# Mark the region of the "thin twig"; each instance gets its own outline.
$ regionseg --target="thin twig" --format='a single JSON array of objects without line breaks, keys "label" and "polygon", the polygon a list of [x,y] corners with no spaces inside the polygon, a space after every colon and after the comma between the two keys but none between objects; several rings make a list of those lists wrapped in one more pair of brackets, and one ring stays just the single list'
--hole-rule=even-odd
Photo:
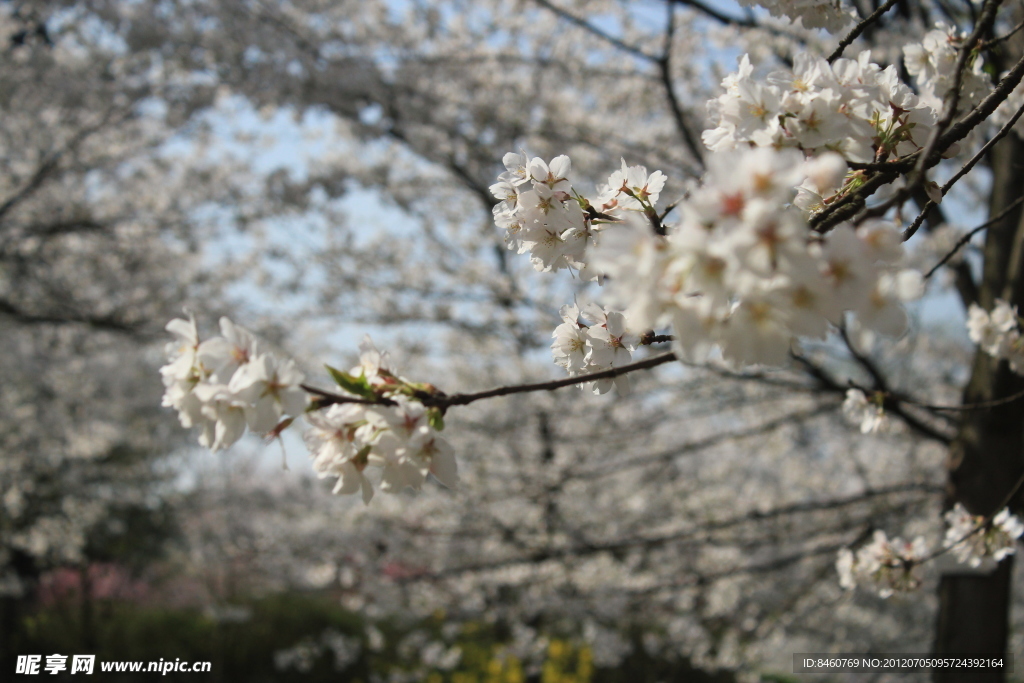
[{"label": "thin twig", "polygon": [[846,161],[849,168],[855,170],[878,171],[907,171],[912,169],[917,159],[920,154],[921,150],[917,150],[901,157],[882,162],[868,162]]},{"label": "thin twig", "polygon": [[924,279],[930,278],[938,269],[944,265],[965,245],[972,239],[975,234],[997,223],[1007,216],[1010,212],[1024,202],[1024,197],[1023,195],[1009,205],[997,215],[971,230],[963,236],[949,252],[924,275]]},{"label": "thin twig", "polygon": [[663,223],[668,214],[672,212],[676,207],[688,198],[688,195],[684,195],[684,196],[677,199],[665,206],[659,216],[662,223]]},{"label": "thin twig", "polygon": [[[940,136],[931,158],[924,164],[929,168],[937,164],[940,160],[939,156],[950,147],[964,138],[991,115],[1006,99],[1024,78],[1024,56],[1005,75],[989,95],[984,98],[977,106]],[[869,197],[880,187],[893,181],[902,173],[908,170],[903,160],[885,165],[885,169],[865,182],[857,191],[845,196],[811,219],[810,224],[818,232],[825,233],[836,225],[852,218]],[[919,161],[922,155],[914,154],[915,162]]]},{"label": "thin twig", "polygon": [[612,378],[640,370],[652,368],[676,360],[675,353],[667,352],[625,365],[593,373],[551,381],[501,387],[479,392],[439,397],[432,404],[444,408],[457,405],[466,405],[483,399],[520,393],[527,393],[541,391],[549,391],[586,382]]},{"label": "thin twig", "polygon": [[842,56],[843,51],[859,37],[871,24],[876,22],[881,16],[895,5],[898,0],[888,0],[870,15],[855,26],[840,42],[837,47],[827,59],[827,63],[831,64]]},{"label": "thin twig", "polygon": [[[628,364],[597,372],[550,381],[498,387],[480,392],[449,395],[439,392],[418,392],[416,397],[424,406],[445,410],[452,406],[466,405],[484,399],[522,393],[554,390],[587,382],[612,378],[640,370],[652,368],[676,360],[675,353],[668,352]],[[321,407],[337,403],[354,403],[368,405],[395,405],[394,401],[385,397],[370,399],[340,394],[303,384],[301,388],[317,397]]]},{"label": "thin twig", "polygon": [[[944,132],[952,123],[956,115],[960,100],[964,73],[968,63],[983,35],[994,24],[998,8],[1003,0],[985,0],[981,15],[972,32],[960,46],[952,84],[943,99],[941,113],[919,155],[905,186],[896,191],[890,199],[863,212],[858,218],[858,222],[869,218],[883,216],[892,207],[899,206],[919,188],[926,181],[926,171],[940,161],[942,153],[953,143],[941,144]],[[925,210],[931,207],[927,205]]]},{"label": "thin twig", "polygon": [[954,406],[934,405],[920,403],[907,399],[896,399],[906,403],[910,403],[919,407],[932,410],[947,411],[961,411],[984,410],[1008,404],[1024,398],[1024,390],[1009,396],[997,399]]},{"label": "thin twig", "polygon": [[851,220],[864,206],[867,198],[873,195],[875,191],[897,179],[900,174],[899,170],[887,170],[874,175],[866,181],[856,190],[846,195],[839,200],[811,218],[808,223],[816,232],[825,233],[837,225],[847,220]]},{"label": "thin twig", "polygon": [[880,395],[886,402],[885,407],[889,408],[894,403],[905,404],[932,411],[947,411],[964,412],[976,410],[985,410],[1009,404],[1024,398],[1024,390],[1003,398],[958,405],[938,405],[921,402],[890,390],[874,389],[862,386],[851,380],[849,384],[851,388],[859,389],[866,394],[873,394]]},{"label": "thin twig", "polygon": [[861,353],[855,346],[852,340],[849,336],[845,324],[838,327],[841,338],[854,360],[865,369],[872,378],[876,389],[885,393],[891,393],[887,379],[879,367],[866,355]]},{"label": "thin twig", "polygon": [[539,5],[596,36],[619,49],[650,62],[657,62],[658,59],[639,48],[628,44],[604,31],[576,15],[546,0],[533,0]]},{"label": "thin twig", "polygon": [[671,60],[676,24],[674,7],[670,2],[667,6],[668,12],[663,53],[657,61],[660,77],[676,127],[687,147],[699,166],[704,167],[702,147],[695,138],[687,123],[672,80],[672,69]]},{"label": "thin twig", "polygon": [[674,339],[673,335],[658,335],[652,330],[640,335],[639,345],[644,346],[659,343],[665,343],[673,341]]},{"label": "thin twig", "polygon": [[[940,141],[936,148],[936,152],[943,152],[953,144],[963,139],[975,128],[989,117],[1006,99],[1019,84],[1024,76],[1024,57],[1022,57],[1004,76],[989,95],[984,98],[978,105],[941,136]],[[929,163],[938,163],[938,159],[934,159]]]},{"label": "thin twig", "polygon": [[979,47],[979,49],[989,49],[1002,42],[1006,41],[1018,32],[1024,27],[1024,21],[1021,21],[1018,25],[1005,35],[997,37],[983,43]]},{"label": "thin twig", "polygon": [[737,26],[745,28],[760,28],[761,26],[753,19],[747,19],[729,16],[705,4],[699,0],[672,0],[673,2],[690,7],[723,24]]},{"label": "thin twig", "polygon": [[[937,428],[917,417],[907,412],[900,403],[895,402],[890,406],[886,406],[888,412],[897,416],[912,429],[927,437],[945,444],[952,443],[952,437],[944,433]],[[844,393],[852,386],[856,387],[849,382],[845,384],[841,383],[831,376],[822,368],[803,355],[791,352],[791,357],[798,363],[815,379],[819,382],[824,389],[835,392]]]},{"label": "thin twig", "polygon": [[995,21],[997,12],[1002,0],[985,0],[980,17],[971,34],[961,45],[951,87],[944,97],[942,114],[932,131],[914,170],[916,174],[911,183],[920,184],[923,180],[925,171],[933,153],[940,150],[936,149],[944,131],[953,122],[960,99],[960,94],[965,70],[975,48],[980,43],[984,33],[990,30]]},{"label": "thin twig", "polygon": [[[955,184],[975,166],[994,145],[1009,133],[1009,132],[1024,113],[1024,105],[1022,105],[991,139],[984,144],[974,156],[952,177],[941,187],[941,192],[944,197]],[[916,233],[923,221],[928,211],[933,207],[937,205],[933,200],[929,200],[912,223],[903,233],[902,241],[906,241]]]},{"label": "thin twig", "polygon": [[1014,486],[999,505],[970,531],[955,543],[943,547],[920,560],[915,564],[921,564],[933,560],[951,550],[962,543],[981,530],[987,527],[1003,508],[1007,507],[1014,497],[1024,485],[1024,475],[1023,473]]},{"label": "thin twig", "polygon": [[335,404],[344,404],[381,405],[396,405],[395,401],[385,397],[380,397],[376,400],[372,400],[353,396],[348,396],[325,390],[304,383],[299,385],[303,390],[315,396],[320,405],[318,407]]}]

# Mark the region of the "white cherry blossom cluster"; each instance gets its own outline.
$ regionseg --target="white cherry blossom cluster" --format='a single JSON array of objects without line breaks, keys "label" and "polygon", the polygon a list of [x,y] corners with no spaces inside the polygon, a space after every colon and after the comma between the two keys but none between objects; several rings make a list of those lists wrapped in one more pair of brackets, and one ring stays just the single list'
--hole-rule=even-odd
[{"label": "white cherry blossom cluster", "polygon": [[852,388],[847,391],[842,408],[844,414],[850,421],[858,424],[862,434],[874,433],[884,428],[887,423],[887,418],[882,404],[877,396],[869,400],[867,396],[861,389]]},{"label": "white cherry blossom cluster", "polygon": [[201,342],[194,318],[172,320],[166,328],[178,338],[166,347],[171,361],[160,370],[166,389],[162,403],[177,410],[183,427],[200,427],[199,444],[216,451],[229,447],[249,429],[257,433],[277,435],[303,413],[310,426],[304,437],[314,459],[314,468],[320,477],[337,476],[334,492],[346,494],[360,492],[367,503],[375,490],[364,472],[369,465],[381,469],[380,490],[391,492],[420,488],[429,472],[446,486],[455,487],[458,476],[452,448],[437,432],[444,427],[440,409],[427,407],[414,397],[433,391],[431,386],[411,383],[390,370],[387,354],[382,354],[367,337],[361,345],[360,364],[349,373],[327,368],[344,393],[339,402],[307,412],[307,394],[301,385],[304,378],[292,360],[283,360],[263,349],[253,334],[224,317],[220,320],[221,335]]},{"label": "white cherry blossom cluster", "polygon": [[[926,33],[921,42],[908,45],[903,48],[904,62],[908,73],[913,76],[922,101],[937,111],[941,109],[943,99],[954,85],[960,45],[966,34],[960,33],[954,28],[940,22],[935,29]],[[979,55],[972,59],[962,73],[960,97],[958,109],[962,111],[975,105],[992,90],[991,78],[984,70],[984,59]]]},{"label": "white cherry blossom cluster", "polygon": [[968,311],[967,327],[970,339],[979,345],[982,350],[995,358],[1008,360],[1012,370],[1019,374],[1024,374],[1024,340],[1021,335],[1020,320],[1016,307],[998,298],[990,314],[976,304],[972,304]]},{"label": "white cherry blossom cluster", "polygon": [[785,361],[796,336],[824,338],[831,324],[842,324],[847,312],[853,312],[860,327],[891,335],[900,335],[908,322],[901,303],[919,296],[923,288],[919,272],[899,267],[904,252],[898,231],[888,222],[868,221],[856,228],[844,223],[823,235],[811,230],[803,212],[792,204],[794,187],[810,179],[817,188],[835,183],[846,169],[841,159],[832,155],[806,161],[799,151],[762,148],[712,154],[704,183],[680,204],[681,220],[661,237],[643,219],[605,230],[590,259],[591,265],[609,278],[611,304],[621,306],[634,333],[672,326],[674,350],[683,360],[702,363],[716,346],[726,361],[736,366],[757,363],[778,365]]},{"label": "white cherry blossom cluster", "polygon": [[972,515],[958,502],[954,508],[945,514],[948,527],[943,544],[947,548],[954,554],[959,562],[974,567],[980,566],[984,559],[991,558],[997,562],[1015,553],[1017,540],[1024,532],[1024,524],[1005,508],[993,517],[990,524],[982,526],[985,518],[979,515]]},{"label": "white cherry blossom cluster", "polygon": [[380,490],[394,493],[409,488],[419,490],[430,473],[448,488],[454,488],[458,481],[456,461],[451,446],[437,432],[444,426],[437,408],[429,408],[409,394],[430,389],[425,385],[415,385],[400,377],[391,369],[387,353],[379,352],[368,336],[361,345],[360,364],[347,373],[331,369],[331,373],[341,388],[357,400],[362,399],[373,403],[341,403],[307,414],[306,418],[311,427],[305,434],[306,443],[314,458],[313,467],[321,478],[337,476],[334,493],[349,494],[361,491],[364,502],[368,503],[374,494],[373,485],[365,473],[368,467],[380,468]]},{"label": "white cherry blossom cluster", "polygon": [[[716,347],[734,365],[783,362],[796,336],[825,337],[830,323],[842,324],[848,311],[862,328],[892,335],[902,334],[907,321],[901,303],[919,297],[924,287],[919,272],[899,267],[903,245],[893,225],[879,221],[837,226],[825,236],[811,231],[806,219],[863,182],[859,173],[848,173],[847,160],[878,161],[920,149],[936,119],[936,112],[899,80],[895,67],[880,68],[865,51],[856,60],[840,59],[833,65],[808,53],[797,54],[792,70],[773,71],[766,84],[755,81],[749,57],[743,56],[738,72],[724,79],[725,93],[708,105],[717,126],[702,137],[712,151],[705,180],[680,206],[681,222],[666,231],[653,208],[666,177],[623,163],[592,203],[569,184],[570,159],[561,155],[550,162],[510,152],[503,159],[506,169],[491,190],[501,201],[494,210],[496,224],[505,229],[508,246],[530,254],[537,270],[578,269],[584,279],[610,279],[612,303],[625,310],[629,331],[638,334],[669,325],[674,329],[675,351],[685,360],[700,362]],[[588,327],[564,312],[552,349],[558,363],[574,374],[607,366],[593,350]],[[882,424],[877,410],[872,418],[861,409],[861,424],[872,431]]]},{"label": "white cherry blossom cluster", "polygon": [[[920,566],[934,556],[924,538],[919,536],[909,543],[897,537],[890,540],[882,530],[876,530],[871,541],[855,552],[847,547],[839,551],[836,566],[841,587],[851,590],[859,585],[868,586],[885,599],[895,592],[908,592],[920,587]],[[944,515],[948,526],[942,546],[951,551],[959,562],[978,568],[985,559],[990,558],[997,562],[1016,552],[1016,540],[1024,534],[1024,524],[1005,507],[986,524],[983,516],[971,515],[960,503]]]},{"label": "white cherry blossom cluster", "polygon": [[703,132],[702,140],[713,151],[724,151],[751,144],[761,147],[795,147],[810,153],[837,152],[848,160],[862,162],[882,161],[894,154],[901,156],[917,150],[926,142],[937,119],[937,111],[900,81],[896,67],[891,65],[884,69],[870,61],[870,52],[862,52],[857,59],[838,59],[832,64],[807,52],[796,53],[792,70],[777,70],[768,75],[767,82],[756,81],[748,55],[741,57],[738,72],[725,77],[722,84],[726,92],[708,103],[709,117],[716,127]]},{"label": "white cherry blossom cluster", "polygon": [[220,320],[221,335],[201,342],[194,317],[172,320],[165,328],[178,338],[165,348],[170,362],[160,369],[165,387],[163,405],[177,409],[182,427],[200,427],[199,443],[215,451],[227,448],[241,438],[247,426],[254,432],[265,434],[273,432],[287,415],[294,419],[306,409],[306,393],[299,387],[304,377],[291,359],[283,360],[268,351],[261,351],[254,335],[225,317]]},{"label": "white cherry blossom cluster", "polygon": [[[554,341],[551,348],[555,362],[566,369],[571,377],[614,368],[630,362],[632,354],[639,342],[639,338],[627,330],[626,319],[622,313],[591,304],[584,306],[582,315],[589,323],[581,319],[581,312],[576,304],[562,306],[560,312],[563,322],[553,332]],[[629,380],[627,376],[621,375],[614,378],[607,378],[589,383],[596,394],[606,393],[614,386],[621,395],[629,392]]]},{"label": "white cherry blossom cluster", "polygon": [[840,0],[739,0],[741,5],[746,7],[759,6],[764,7],[775,17],[787,17],[795,21],[799,20],[805,28],[822,28],[833,34],[841,30],[851,22],[852,15],[849,9],[844,9]]},{"label": "white cherry blossom cluster", "polygon": [[836,564],[840,586],[850,591],[859,585],[871,587],[881,598],[888,598],[896,592],[910,592],[920,587],[920,562],[928,556],[928,548],[924,538],[919,536],[909,543],[900,538],[888,539],[884,531],[876,530],[870,543],[863,546],[855,553],[848,548],[840,550]]},{"label": "white cherry blossom cluster", "polygon": [[611,174],[607,185],[599,188],[597,199],[592,203],[574,190],[568,179],[571,168],[570,159],[563,154],[548,163],[537,157],[531,159],[525,154],[507,153],[503,159],[506,170],[490,188],[493,195],[500,201],[493,209],[495,223],[506,231],[506,241],[509,248],[521,253],[529,252],[534,266],[539,271],[554,271],[565,268],[576,269],[584,280],[596,279],[597,273],[586,267],[585,252],[603,226],[621,216],[623,212],[652,210],[667,179],[659,170],[649,175],[643,166],[628,167],[623,159],[621,169]]}]

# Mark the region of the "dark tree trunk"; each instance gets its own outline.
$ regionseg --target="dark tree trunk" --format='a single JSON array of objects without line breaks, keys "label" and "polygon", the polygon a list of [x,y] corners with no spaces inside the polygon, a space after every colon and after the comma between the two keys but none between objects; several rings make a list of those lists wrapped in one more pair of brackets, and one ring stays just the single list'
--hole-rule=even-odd
[{"label": "dark tree trunk", "polygon": [[[964,412],[958,436],[950,447],[946,503],[950,508],[959,501],[973,514],[991,514],[1001,505],[1024,473],[1024,401],[1016,401],[992,409]],[[939,609],[934,644],[935,654],[1001,654],[1006,652],[1011,594],[1012,560],[1006,559],[992,574],[948,574],[942,577],[939,589]],[[1019,208],[988,230],[984,250],[984,265],[978,303],[989,311],[998,297],[1024,308],[1024,218]],[[995,215],[1024,194],[1024,143],[1012,134],[994,148],[990,159],[994,177],[989,215]],[[1010,371],[1005,362],[997,362],[979,350],[975,358],[972,375],[963,395],[965,404],[1004,398],[1024,389],[1024,379]],[[1007,676],[1003,669],[935,669],[932,678],[938,683],[1002,682]],[[1011,506],[1020,511],[1020,494]]]}]

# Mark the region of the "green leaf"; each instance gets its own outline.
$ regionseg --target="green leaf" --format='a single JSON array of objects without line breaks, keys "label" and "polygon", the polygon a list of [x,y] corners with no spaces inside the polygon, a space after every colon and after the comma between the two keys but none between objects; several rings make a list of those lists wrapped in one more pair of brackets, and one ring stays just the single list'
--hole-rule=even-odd
[{"label": "green leaf", "polygon": [[366,445],[361,448],[351,460],[354,464],[365,467],[368,459],[368,456],[372,448],[372,445]]},{"label": "green leaf", "polygon": [[430,408],[427,410],[428,422],[431,427],[437,431],[442,431],[444,428],[444,421],[442,411],[438,408]]},{"label": "green leaf", "polygon": [[350,374],[336,369],[326,364],[325,367],[337,384],[343,389],[351,394],[373,400],[377,397],[364,376],[356,377]]}]

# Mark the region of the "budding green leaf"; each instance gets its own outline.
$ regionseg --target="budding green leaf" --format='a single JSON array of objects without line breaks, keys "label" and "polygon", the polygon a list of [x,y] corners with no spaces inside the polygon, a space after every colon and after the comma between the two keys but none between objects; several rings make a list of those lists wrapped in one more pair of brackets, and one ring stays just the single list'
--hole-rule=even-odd
[{"label": "budding green leaf", "polygon": [[344,372],[325,364],[325,367],[337,384],[343,389],[349,393],[369,399],[376,399],[377,397],[364,376],[356,377],[348,373]]}]

